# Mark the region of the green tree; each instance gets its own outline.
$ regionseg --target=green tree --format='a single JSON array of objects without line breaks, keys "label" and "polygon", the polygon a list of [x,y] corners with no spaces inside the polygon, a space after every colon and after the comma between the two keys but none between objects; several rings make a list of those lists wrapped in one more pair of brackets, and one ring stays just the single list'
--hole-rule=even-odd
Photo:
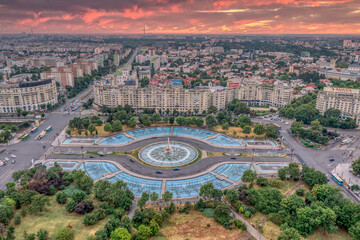
[{"label": "green tree", "polygon": [[266,137],[275,138],[279,137],[277,136],[277,132],[276,128],[272,125],[269,125],[266,129]]},{"label": "green tree", "polygon": [[239,199],[239,192],[237,190],[233,189],[228,189],[230,190],[227,190],[225,195],[227,200],[231,201],[229,202],[234,202]]},{"label": "green tree", "polygon": [[92,136],[92,133],[96,131],[96,128],[94,124],[90,124],[88,128],[88,130]]},{"label": "green tree", "polygon": [[175,121],[175,117],[174,116],[170,116],[169,121],[170,124],[173,125]]},{"label": "green tree", "polygon": [[360,174],[360,158],[357,159],[357,160],[352,163],[352,167],[355,174]]},{"label": "green tree", "polygon": [[252,133],[251,132],[251,127],[248,125],[247,125],[243,127],[243,133],[248,134]]},{"label": "green tree", "polygon": [[137,122],[135,118],[136,117],[131,117],[127,123],[128,126],[132,128],[136,126]]},{"label": "green tree", "polygon": [[150,200],[154,202],[157,200],[158,200],[159,196],[157,192],[152,192],[150,195]]},{"label": "green tree", "polygon": [[110,123],[106,123],[104,127],[104,131],[107,132],[112,132],[113,131],[112,127]]},{"label": "green tree", "polygon": [[44,195],[40,194],[36,195],[35,194],[32,198],[31,204],[29,205],[29,209],[28,209],[30,213],[35,214],[39,212],[40,212],[44,211],[46,206],[49,205],[50,202],[48,197]]},{"label": "green tree", "polygon": [[162,199],[166,202],[171,201],[173,197],[173,193],[169,191],[165,191],[163,195],[162,194]]},{"label": "green tree", "polygon": [[251,187],[253,183],[256,180],[257,176],[256,172],[253,171],[249,169],[245,171],[244,172],[242,176],[241,180],[246,183],[250,183]]},{"label": "green tree", "polygon": [[110,236],[110,240],[130,240],[131,238],[131,236],[127,229],[123,228],[118,228],[116,229],[112,232]]},{"label": "green tree", "polygon": [[226,122],[222,124],[222,130],[228,130],[229,128],[229,123]]},{"label": "green tree", "polygon": [[279,235],[278,240],[300,240],[301,238],[301,237],[297,230],[293,228],[288,228],[286,229]]},{"label": "green tree", "polygon": [[216,118],[212,115],[207,115],[206,118],[206,125],[211,128],[216,126],[217,124]]},{"label": "green tree", "polygon": [[360,222],[355,222],[357,223],[353,225],[348,229],[350,230],[348,230],[351,237],[356,240],[360,240]]},{"label": "green tree", "polygon": [[153,122],[157,122],[161,121],[161,115],[159,113],[155,113],[151,116],[153,117],[151,118]]},{"label": "green tree", "polygon": [[138,228],[138,233],[141,238],[139,239],[144,240],[150,239],[149,238],[152,234],[152,232],[150,228],[151,227],[147,227],[144,225],[140,225],[139,230]]},{"label": "green tree", "polygon": [[200,187],[200,191],[199,194],[200,196],[206,198],[204,199],[208,198],[212,198],[213,197],[214,187],[213,183],[212,182],[208,182],[204,184]]},{"label": "green tree", "polygon": [[159,233],[160,227],[158,223],[153,219],[150,221],[150,225],[149,226],[152,234],[150,235],[157,235]]},{"label": "green tree", "polygon": [[150,121],[150,117],[146,114],[141,114],[139,117],[139,119],[140,123],[144,125],[145,126],[149,126],[151,125]]},{"label": "green tree", "polygon": [[120,120],[115,120],[113,123],[112,127],[114,131],[122,131],[122,124]]},{"label": "green tree", "polygon": [[164,122],[167,123],[169,122],[169,116],[165,116],[163,119]]},{"label": "green tree", "polygon": [[261,135],[265,133],[266,131],[266,130],[263,124],[261,123],[257,123],[254,128],[254,133],[257,135]]},{"label": "green tree", "polygon": [[195,124],[196,124],[197,127],[202,127],[204,125],[204,121],[201,117],[197,117],[196,120]]},{"label": "green tree", "polygon": [[217,111],[217,107],[215,106],[209,106],[207,112],[207,114],[212,114],[216,112]]},{"label": "green tree", "polygon": [[283,197],[278,189],[267,187],[263,187],[265,188],[256,189],[252,189],[248,190],[247,194],[252,194],[253,196],[251,199],[251,203],[254,204],[254,205],[257,210],[262,212],[266,214],[278,212],[280,207],[280,203]]}]

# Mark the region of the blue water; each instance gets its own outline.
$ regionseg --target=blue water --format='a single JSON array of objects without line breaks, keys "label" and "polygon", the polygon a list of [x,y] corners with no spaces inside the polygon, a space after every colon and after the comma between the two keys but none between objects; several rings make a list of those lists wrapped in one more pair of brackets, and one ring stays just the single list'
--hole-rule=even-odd
[{"label": "blue water", "polygon": [[75,169],[78,165],[79,163],[76,161],[48,161],[43,164],[48,168],[53,167],[55,162],[56,162],[61,166],[63,170],[67,171],[71,171]]},{"label": "blue water", "polygon": [[124,144],[129,142],[133,140],[133,139],[127,137],[123,134],[120,134],[113,137],[105,138],[100,140],[99,145],[115,145]]},{"label": "blue water", "polygon": [[83,170],[84,171],[94,180],[96,180],[102,177],[106,173],[113,173],[119,171],[118,167],[115,164],[107,162],[102,162],[98,161],[100,162],[86,162],[82,164],[79,168],[79,170]]},{"label": "blue water", "polygon": [[171,128],[169,127],[157,127],[155,128],[151,128],[136,130],[128,132],[128,134],[130,134],[134,136],[134,137],[138,139],[146,137],[156,136],[161,135],[170,135],[171,131]]},{"label": "blue water", "polygon": [[279,171],[277,170],[288,166],[288,163],[260,163],[256,165],[259,172],[262,173],[276,173]]},{"label": "blue water", "polygon": [[242,179],[241,178],[244,172],[245,171],[249,169],[255,171],[253,166],[251,164],[241,163],[236,163],[232,164],[225,164],[218,167],[214,170],[212,171],[215,173],[221,175],[221,174],[225,174],[231,180],[235,182],[237,182]]},{"label": "blue water", "polygon": [[226,188],[227,187],[231,185],[231,183],[227,181],[223,181],[218,179],[213,175],[209,173],[197,177],[189,179],[179,180],[170,181],[166,181],[166,186],[165,190],[168,191],[172,192],[174,198],[195,197],[199,195],[200,189],[201,186],[208,182],[212,182],[213,183],[215,188],[220,189]]},{"label": "blue water", "polygon": [[98,139],[88,138],[68,138],[63,141],[63,144],[77,144],[88,145],[95,144],[97,140]]},{"label": "blue water", "polygon": [[206,140],[217,145],[226,146],[241,146],[242,144],[241,140],[239,139],[234,139],[223,135],[219,135],[214,138],[213,138]]},{"label": "blue water", "polygon": [[276,146],[276,143],[274,141],[270,140],[266,141],[268,140],[250,139],[252,140],[243,140],[247,146],[251,147],[252,146]]},{"label": "blue water", "polygon": [[197,138],[204,139],[208,138],[209,136],[213,136],[217,133],[214,133],[209,131],[198,129],[186,128],[174,127],[173,130],[173,135],[182,135],[189,136]]},{"label": "blue water", "polygon": [[128,174],[124,172],[122,172],[117,174],[112,178],[108,179],[109,181],[113,183],[117,181],[117,180],[121,180],[126,183],[127,183],[128,188],[132,191],[134,195],[140,197],[142,193],[142,192],[146,192],[150,193],[154,192],[158,193],[160,199],[161,195],[162,183],[162,181],[156,180],[152,180],[136,177]]}]

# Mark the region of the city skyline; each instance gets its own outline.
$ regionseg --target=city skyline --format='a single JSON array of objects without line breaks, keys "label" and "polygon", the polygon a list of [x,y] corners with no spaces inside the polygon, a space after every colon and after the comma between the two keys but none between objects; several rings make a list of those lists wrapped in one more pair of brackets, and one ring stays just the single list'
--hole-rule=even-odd
[{"label": "city skyline", "polygon": [[200,1],[194,0],[182,1],[178,0],[114,1],[101,2],[92,0],[88,1],[77,0],[73,1],[44,1],[40,0],[28,1],[6,1],[0,4],[0,33],[32,32],[37,33],[83,33],[130,34],[143,33],[145,24],[147,33],[154,34],[289,34],[360,34],[360,3],[355,0],[282,0],[256,1],[242,0]]}]

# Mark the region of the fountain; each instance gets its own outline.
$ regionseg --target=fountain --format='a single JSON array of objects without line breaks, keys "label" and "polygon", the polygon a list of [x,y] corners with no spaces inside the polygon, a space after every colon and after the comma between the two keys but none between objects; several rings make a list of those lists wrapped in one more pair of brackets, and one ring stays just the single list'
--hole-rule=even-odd
[{"label": "fountain", "polygon": [[171,142],[170,142],[169,138],[167,142],[162,142],[149,145],[143,148],[139,153],[139,158],[143,161],[151,165],[155,166],[170,167],[174,167],[184,165],[190,163],[196,159],[198,154],[196,149],[189,145],[183,143],[175,142]]}]

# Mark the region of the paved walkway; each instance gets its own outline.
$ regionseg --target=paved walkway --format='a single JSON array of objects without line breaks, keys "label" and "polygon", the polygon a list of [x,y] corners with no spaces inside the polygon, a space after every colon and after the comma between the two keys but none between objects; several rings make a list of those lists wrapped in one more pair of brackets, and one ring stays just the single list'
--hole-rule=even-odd
[{"label": "paved walkway", "polygon": [[261,235],[261,233],[246,220],[240,215],[235,211],[229,203],[225,201],[225,203],[229,205],[232,213],[233,213],[235,219],[237,219],[243,222],[247,227],[247,232],[255,238],[255,239],[260,240],[266,240],[266,238],[265,237]]}]

